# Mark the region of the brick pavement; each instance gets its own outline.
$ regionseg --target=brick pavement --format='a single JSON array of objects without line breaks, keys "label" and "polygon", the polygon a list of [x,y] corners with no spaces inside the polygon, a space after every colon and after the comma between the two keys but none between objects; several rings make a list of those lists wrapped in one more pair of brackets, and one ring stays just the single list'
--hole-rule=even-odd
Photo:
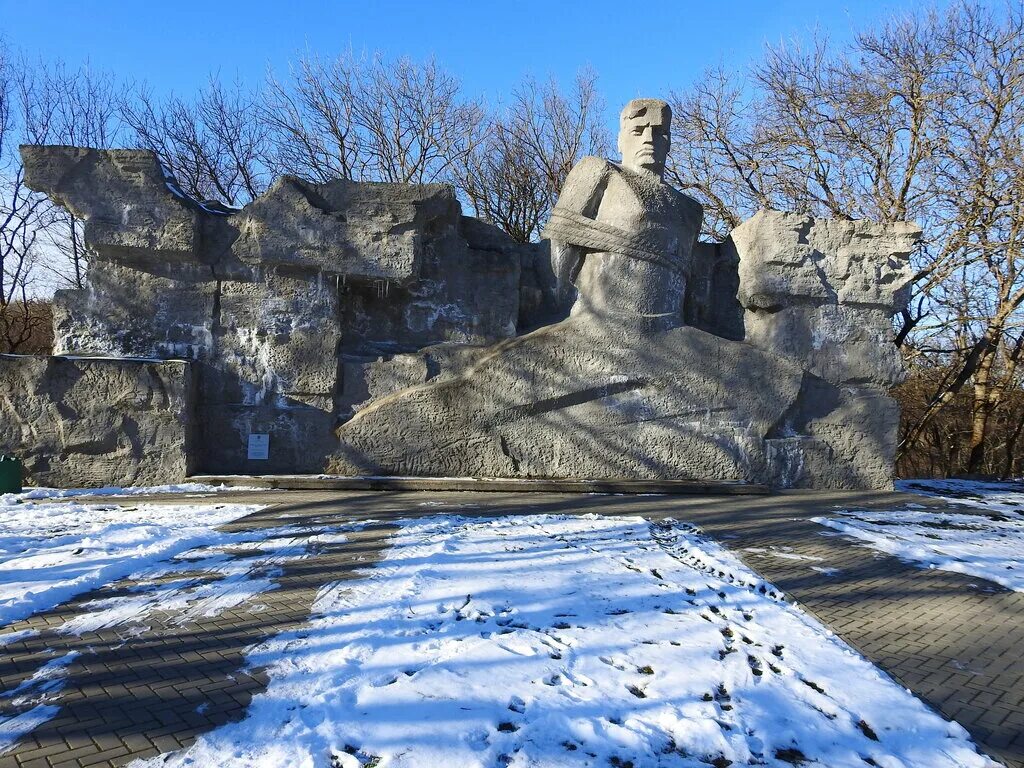
[{"label": "brick pavement", "polygon": [[[448,512],[481,515],[551,512],[625,514],[686,519],[736,551],[749,564],[929,704],[968,729],[981,747],[1013,768],[1024,767],[1024,596],[964,575],[919,569],[865,548],[808,520],[835,508],[885,508],[909,502],[939,505],[926,499],[898,494],[796,493],[767,497],[683,497],[526,494],[275,492],[258,494],[231,493],[230,501],[273,503],[273,507],[227,526],[235,530],[368,519],[387,521],[402,516]],[[391,529],[384,523],[350,534],[348,542],[324,547],[312,557],[285,565],[276,589],[259,595],[260,613],[246,603],[216,617],[184,625],[148,617],[149,630],[135,636],[109,629],[76,637],[57,634],[54,629],[82,611],[84,602],[121,593],[132,584],[117,583],[3,630],[36,629],[39,634],[0,648],[0,690],[10,690],[48,660],[73,649],[81,653],[71,663],[57,718],[40,726],[0,759],[0,768],[118,765],[190,744],[200,733],[242,716],[250,698],[267,684],[260,670],[243,670],[245,650],[263,637],[301,626],[320,585],[350,576],[378,556]],[[779,551],[820,559],[795,561],[770,554]],[[832,576],[812,570],[811,566],[839,569]]]},{"label": "brick pavement", "polygon": [[[729,520],[701,515],[690,517],[708,533],[734,548],[746,563],[784,591],[787,595],[932,707],[965,727],[982,749],[1013,768],[1024,765],[1024,596],[983,579],[945,571],[922,569],[866,547],[807,519],[820,512],[806,503],[787,504],[784,496],[779,505]],[[781,552],[820,560],[788,560],[770,552]],[[812,567],[838,569],[832,576],[815,571]],[[873,508],[878,504],[854,504],[847,508]],[[768,549],[768,553],[743,551],[747,548]],[[957,507],[959,513],[969,512],[971,508]]]},{"label": "brick pavement", "polygon": [[[201,733],[242,716],[252,696],[268,683],[261,669],[244,669],[246,649],[272,634],[295,629],[305,621],[320,585],[337,580],[370,563],[380,550],[387,529],[370,528],[347,533],[348,542],[318,546],[306,558],[285,563],[274,580],[276,588],[215,616],[179,624],[174,615],[147,615],[140,626],[130,624],[72,635],[55,631],[67,621],[83,613],[88,601],[128,595],[136,585],[126,580],[89,593],[59,607],[8,626],[4,632],[31,630],[35,634],[0,648],[0,690],[12,691],[47,662],[71,652],[79,653],[67,668],[66,685],[53,701],[60,706],[59,714],[24,737],[13,752],[0,757],[1,768],[52,768],[56,766],[113,766],[188,746]],[[229,531],[272,529],[285,525],[317,525],[334,521],[316,514],[285,517],[266,509],[222,528]],[[9,699],[0,699],[0,715],[23,711]],[[256,556],[257,552],[242,550],[232,553],[239,561]]]}]

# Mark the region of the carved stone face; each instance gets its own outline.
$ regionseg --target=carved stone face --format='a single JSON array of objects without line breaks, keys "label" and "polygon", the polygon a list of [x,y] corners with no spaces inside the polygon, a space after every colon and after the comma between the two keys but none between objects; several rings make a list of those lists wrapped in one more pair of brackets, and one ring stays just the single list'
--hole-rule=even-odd
[{"label": "carved stone face", "polygon": [[618,147],[622,157],[622,166],[638,172],[645,171],[662,178],[670,145],[671,109],[666,102],[654,99],[636,99],[629,102],[620,114],[620,129],[618,139]]}]

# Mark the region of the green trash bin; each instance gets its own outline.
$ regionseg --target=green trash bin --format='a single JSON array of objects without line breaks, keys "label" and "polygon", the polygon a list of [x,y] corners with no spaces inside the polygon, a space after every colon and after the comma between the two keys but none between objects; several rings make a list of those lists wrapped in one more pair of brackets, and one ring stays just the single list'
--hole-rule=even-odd
[{"label": "green trash bin", "polygon": [[0,493],[18,493],[22,492],[23,469],[21,460],[16,457],[7,455],[0,455]]}]

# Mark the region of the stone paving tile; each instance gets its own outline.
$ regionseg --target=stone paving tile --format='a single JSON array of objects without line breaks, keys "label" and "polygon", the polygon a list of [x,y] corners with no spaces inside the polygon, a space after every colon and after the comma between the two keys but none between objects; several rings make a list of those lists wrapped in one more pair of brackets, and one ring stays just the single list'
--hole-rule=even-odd
[{"label": "stone paving tile", "polygon": [[[710,520],[699,514],[689,517],[714,537],[725,538],[746,563],[786,592],[789,597],[941,713],[965,726],[982,748],[1012,768],[1024,767],[1024,715],[1020,709],[1024,693],[1024,596],[975,577],[938,570],[923,569],[872,550],[807,519],[829,509],[809,507],[798,498],[783,496],[777,508],[755,514],[737,515],[732,521]],[[746,550],[750,547],[781,551],[821,560],[794,560]],[[838,568],[839,572],[830,576],[811,570],[811,566]],[[849,508],[880,507],[853,503]]]},{"label": "stone paving tile", "polygon": [[[938,505],[930,500],[891,493],[796,493],[767,497],[608,496],[540,494],[274,492],[230,495],[230,501],[272,503],[274,507],[226,527],[232,531],[329,520],[377,520],[385,522],[350,535],[350,542],[285,566],[277,589],[259,596],[266,609],[256,614],[246,605],[184,627],[147,618],[151,630],[134,637],[106,630],[77,638],[58,635],[52,630],[80,612],[85,601],[114,594],[128,585],[113,585],[4,630],[35,629],[41,634],[7,646],[0,654],[0,689],[9,690],[51,658],[72,649],[82,652],[71,665],[59,716],[37,729],[0,760],[0,768],[53,767],[60,764],[114,766],[191,743],[202,732],[243,716],[249,700],[267,685],[259,670],[242,671],[245,650],[265,636],[300,626],[320,585],[350,576],[376,558],[386,542],[387,522],[402,517],[451,513],[475,516],[533,513],[588,513],[686,519],[734,550],[757,571],[934,708],[968,728],[981,747],[1013,768],[1024,768],[1024,596],[976,578],[917,568],[868,549],[808,520],[836,508],[889,508],[908,503]],[[751,547],[784,551],[821,560],[789,560],[747,550]],[[810,566],[841,569],[832,577],[813,570]]]},{"label": "stone paving tile", "polygon": [[[67,668],[65,689],[48,703],[60,705],[58,716],[35,729],[10,752],[0,757],[0,768],[25,768],[29,766],[119,766],[138,758],[175,750],[192,743],[197,735],[224,723],[241,718],[252,696],[264,689],[267,681],[261,670],[243,670],[245,651],[264,637],[299,627],[306,619],[318,589],[326,582],[344,578],[373,561],[385,534],[370,526],[366,531],[349,533],[349,542],[324,546],[309,558],[284,564],[275,589],[259,594],[255,601],[213,617],[179,625],[172,616],[153,614],[144,617],[145,632],[128,625],[70,636],[53,630],[86,610],[85,602],[126,594],[131,582],[122,582],[91,592],[53,610],[10,625],[3,633],[31,629],[39,633],[7,645],[0,653],[0,690],[10,690],[30,677],[47,661],[73,651],[80,653]],[[224,527],[236,531],[321,522],[319,516],[282,518],[262,512]],[[0,715],[21,711],[9,699],[0,699]],[[250,609],[257,604],[264,607],[258,612]]]}]

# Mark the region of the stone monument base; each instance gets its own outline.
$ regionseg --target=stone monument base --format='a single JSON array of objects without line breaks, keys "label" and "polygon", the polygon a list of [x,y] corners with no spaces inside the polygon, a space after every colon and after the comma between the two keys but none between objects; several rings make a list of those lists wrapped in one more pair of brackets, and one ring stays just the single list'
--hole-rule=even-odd
[{"label": "stone monument base", "polygon": [[328,461],[327,472],[342,475],[459,476],[506,478],[685,480],[766,484],[775,487],[805,487],[821,482],[816,473],[831,471],[830,487],[891,488],[890,450],[895,434],[883,425],[881,445],[869,445],[861,436],[879,420],[869,415],[882,394],[834,386],[779,356],[687,326],[651,333],[639,318],[632,323],[584,314],[478,351],[458,373],[441,373],[428,381],[375,397],[338,429],[339,449]]},{"label": "stone monument base", "polygon": [[62,487],[153,485],[180,482],[193,470],[193,382],[190,362],[95,358],[24,356],[0,354],[0,446],[23,460],[27,474],[35,485]]}]

